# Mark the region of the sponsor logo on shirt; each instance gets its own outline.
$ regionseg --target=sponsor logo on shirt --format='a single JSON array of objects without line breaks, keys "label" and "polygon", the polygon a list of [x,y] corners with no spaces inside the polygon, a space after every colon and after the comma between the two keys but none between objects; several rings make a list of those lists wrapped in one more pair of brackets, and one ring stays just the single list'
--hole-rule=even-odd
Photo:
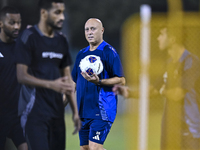
[{"label": "sponsor logo on shirt", "polygon": [[63,58],[63,54],[59,53],[51,52],[43,52],[42,55],[43,58],[48,58],[52,59],[55,58],[62,59]]},{"label": "sponsor logo on shirt", "polygon": [[4,57],[2,53],[0,51],[0,58],[3,58]]}]

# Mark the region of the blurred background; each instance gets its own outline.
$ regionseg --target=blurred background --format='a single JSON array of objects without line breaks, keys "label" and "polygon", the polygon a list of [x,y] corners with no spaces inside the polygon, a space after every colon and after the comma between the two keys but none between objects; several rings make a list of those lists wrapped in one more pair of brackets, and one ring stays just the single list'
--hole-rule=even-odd
[{"label": "blurred background", "polygon": [[[137,89],[139,85],[140,65],[139,54],[140,56],[140,29],[141,21],[139,12],[141,4],[148,4],[151,8],[152,14],[150,26],[150,30],[151,34],[150,39],[150,69],[149,73],[150,83],[154,83],[157,78],[161,76],[161,72],[166,54],[159,51],[157,39],[161,28],[166,24],[168,16],[171,13],[181,12],[183,17],[184,35],[184,40],[186,48],[200,57],[199,46],[200,48],[200,13],[199,15],[200,0],[120,0],[65,0],[66,8],[65,17],[66,19],[62,31],[66,35],[69,42],[70,50],[74,62],[78,51],[88,45],[84,35],[84,25],[87,19],[92,17],[99,18],[102,22],[105,29],[104,36],[104,40],[113,46],[120,55],[128,85],[133,88]],[[119,95],[118,112],[116,120],[105,143],[105,148],[109,150],[132,150],[141,149],[138,147],[139,127],[139,98],[133,98],[125,99]],[[147,125],[148,132],[147,149],[152,150],[160,150],[161,123],[164,103],[162,96],[158,96],[153,98],[149,98],[148,109],[148,121]],[[37,6],[38,0],[0,0],[0,6],[1,8],[6,5],[11,5],[16,7],[20,10],[22,17],[22,30],[25,29],[27,25],[37,24],[39,17],[39,12]],[[79,144],[78,135],[72,136],[73,125],[71,119],[71,112],[67,106],[66,111],[67,141],[66,149],[71,150],[79,150]],[[7,149],[9,149],[10,143],[9,144]]]}]

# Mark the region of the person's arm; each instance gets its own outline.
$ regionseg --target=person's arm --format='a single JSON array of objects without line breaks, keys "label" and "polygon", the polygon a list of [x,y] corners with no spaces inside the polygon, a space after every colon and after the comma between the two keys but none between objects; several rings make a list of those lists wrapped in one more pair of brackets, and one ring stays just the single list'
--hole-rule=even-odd
[{"label": "person's arm", "polygon": [[114,86],[116,84],[125,85],[125,78],[123,77],[114,77],[106,79],[102,79],[100,80],[98,76],[95,74],[93,74],[93,76],[88,75],[86,72],[81,72],[82,76],[88,81],[98,85],[110,86]]},{"label": "person's arm", "polygon": [[125,86],[116,84],[112,89],[115,94],[118,95],[118,94],[124,96],[126,98],[128,98],[130,94],[130,92],[129,94],[130,90],[128,86]]},{"label": "person's arm", "polygon": [[177,78],[176,81],[172,81],[173,83],[169,83],[168,85],[173,85],[171,88],[170,86],[169,86],[163,90],[163,95],[166,96],[167,99],[175,101],[179,101],[184,100],[184,96],[185,97],[187,92],[193,90],[191,89],[196,90],[195,87],[196,82],[198,82],[198,77],[199,79],[200,72],[198,68],[200,64],[199,60],[195,57],[191,57],[191,56],[187,58],[186,59],[184,63],[184,69],[181,75],[181,77]]},{"label": "person's arm", "polygon": [[139,92],[138,88],[128,87],[130,86],[118,85],[119,84],[115,85],[114,86],[112,89],[112,90],[116,95],[120,95],[124,97],[125,98],[134,98],[138,99],[139,97]]},{"label": "person's arm", "polygon": [[174,87],[176,88],[167,89],[163,90],[162,96],[163,94],[168,100],[177,101],[183,100],[185,96],[186,92],[187,91],[180,87]]},{"label": "person's arm", "polygon": [[[68,104],[69,103],[73,114],[73,118],[75,129],[73,133],[74,134],[75,134],[80,130],[81,126],[81,122],[79,116],[78,110],[77,108],[77,104],[75,98],[75,93],[73,92],[69,93],[71,94],[66,95],[66,99],[68,100]],[[68,83],[73,85],[75,91],[75,84],[72,79],[70,71],[70,67],[68,66],[69,67],[65,67],[63,70],[63,75],[68,77],[68,79],[64,81],[67,82],[68,82]]]},{"label": "person's arm", "polygon": [[65,94],[63,94],[63,103],[65,108],[67,106],[69,101],[67,100],[69,99],[67,99]]},{"label": "person's arm", "polygon": [[67,94],[72,92],[73,90],[74,92],[74,87],[70,84],[65,83],[64,81],[68,79],[70,77],[62,77],[52,81],[48,80],[39,79],[33,76],[28,73],[28,66],[23,64],[17,64],[17,76],[18,82],[22,84],[26,84],[28,85],[41,87],[51,89],[57,92],[61,93],[65,93]]},{"label": "person's arm", "polygon": [[114,78],[102,79],[100,85],[113,86],[116,84],[125,85],[125,78],[123,77],[112,77]]}]

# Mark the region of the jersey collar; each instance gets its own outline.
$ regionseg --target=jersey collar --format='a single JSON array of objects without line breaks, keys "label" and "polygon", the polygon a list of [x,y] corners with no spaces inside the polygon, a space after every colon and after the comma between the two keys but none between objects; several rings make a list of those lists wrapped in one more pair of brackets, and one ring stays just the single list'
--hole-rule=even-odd
[{"label": "jersey collar", "polygon": [[[36,30],[40,35],[41,36],[45,36],[40,30],[38,27],[38,25],[34,25],[34,27]],[[57,32],[54,32],[54,36],[57,36]]]},{"label": "jersey collar", "polygon": [[[106,45],[108,45],[108,43],[104,41],[96,48],[99,50],[103,50]],[[85,51],[84,52],[84,53],[88,51],[90,48],[90,46],[86,47]]]},{"label": "jersey collar", "polygon": [[44,36],[42,32],[40,30],[37,25],[34,25],[34,27],[36,30],[40,35],[40,36]]}]

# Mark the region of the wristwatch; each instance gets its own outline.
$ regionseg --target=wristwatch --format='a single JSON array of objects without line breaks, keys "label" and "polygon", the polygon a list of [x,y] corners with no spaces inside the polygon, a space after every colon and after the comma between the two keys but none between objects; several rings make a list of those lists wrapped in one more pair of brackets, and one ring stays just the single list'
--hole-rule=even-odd
[{"label": "wristwatch", "polygon": [[98,81],[97,85],[101,85],[101,79],[99,79],[99,83]]}]

